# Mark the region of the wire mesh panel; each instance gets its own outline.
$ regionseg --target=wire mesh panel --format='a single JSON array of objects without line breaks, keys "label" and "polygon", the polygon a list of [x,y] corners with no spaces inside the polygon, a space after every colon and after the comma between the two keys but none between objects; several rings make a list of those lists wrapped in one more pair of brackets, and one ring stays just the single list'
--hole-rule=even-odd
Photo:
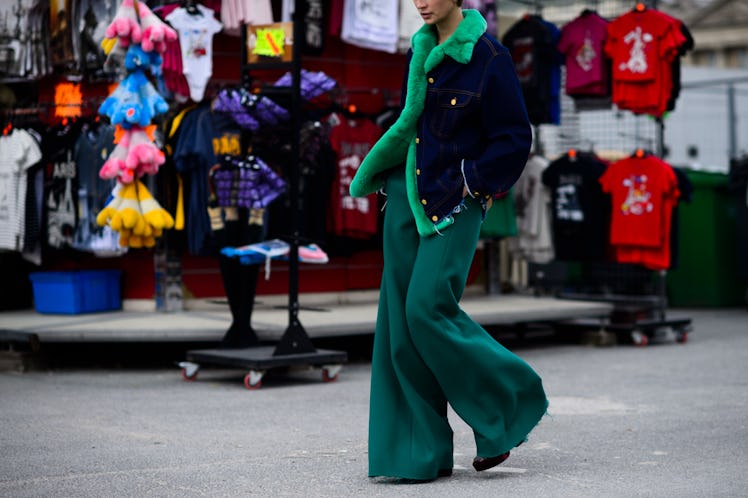
[{"label": "wire mesh panel", "polygon": [[[572,148],[593,151],[600,157],[607,160],[615,160],[629,155],[640,148],[662,156],[662,123],[648,115],[637,115],[610,105],[605,109],[592,110],[580,109],[579,103],[562,91],[560,95],[561,121],[559,125],[542,124],[535,127],[534,147],[537,152],[552,160]],[[615,0],[584,2],[569,0],[502,0],[497,3],[500,36],[526,14],[540,14],[545,20],[554,24],[560,29],[586,9],[594,9],[602,17],[611,20],[632,9],[636,2]],[[643,2],[647,7],[657,7],[657,1]],[[564,89],[565,67],[562,67],[561,89]]]},{"label": "wire mesh panel", "polygon": [[[534,126],[534,150],[551,161],[565,154],[571,149],[594,152],[601,159],[613,161],[632,155],[638,148],[662,157],[663,122],[650,116],[619,109],[609,102],[601,105],[601,100],[591,107],[579,99],[572,98],[565,93],[565,66],[561,67],[560,124],[542,124]],[[531,274],[544,276],[532,283],[543,286],[552,285],[564,293],[603,297],[631,298],[631,302],[647,301],[656,307],[662,304],[660,275],[638,265],[602,261],[598,262],[566,262],[566,268],[559,272],[559,262],[554,262],[553,271],[546,271],[548,265],[535,265]],[[602,17],[612,20],[634,8],[637,2],[612,0],[595,2],[581,2],[565,0],[532,1],[514,0],[502,0],[497,3],[500,36],[527,14],[537,14],[560,29],[587,9],[593,9]],[[657,7],[656,2],[643,2],[648,8]],[[562,286],[551,277],[566,279]]]}]

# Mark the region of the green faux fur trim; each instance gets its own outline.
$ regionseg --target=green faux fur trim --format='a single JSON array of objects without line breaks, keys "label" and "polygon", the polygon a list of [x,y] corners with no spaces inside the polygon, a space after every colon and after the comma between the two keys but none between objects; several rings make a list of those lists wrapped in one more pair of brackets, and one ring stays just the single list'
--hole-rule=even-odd
[{"label": "green faux fur trim", "polygon": [[411,41],[413,51],[408,74],[406,99],[403,111],[396,121],[372,148],[364,159],[350,185],[350,194],[355,197],[362,197],[377,191],[382,185],[381,173],[406,162],[406,183],[409,202],[415,218],[419,233],[423,236],[431,235],[443,227],[443,223],[438,226],[427,218],[419,200],[415,174],[415,142],[417,121],[423,110],[427,89],[426,74],[437,66],[447,55],[462,65],[470,61],[475,44],[485,31],[487,24],[481,14],[475,10],[467,9],[463,11],[464,18],[453,34],[441,45],[437,44],[438,39],[435,27],[424,24],[413,36]]}]

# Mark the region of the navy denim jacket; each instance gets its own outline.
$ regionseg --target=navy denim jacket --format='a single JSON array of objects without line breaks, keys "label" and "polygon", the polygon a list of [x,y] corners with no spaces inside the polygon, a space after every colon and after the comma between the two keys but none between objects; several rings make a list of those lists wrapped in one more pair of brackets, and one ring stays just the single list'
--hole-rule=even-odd
[{"label": "navy denim jacket", "polygon": [[[486,203],[493,195],[508,191],[519,177],[527,161],[532,141],[531,129],[522,94],[511,57],[507,49],[491,36],[483,34],[477,42],[469,62],[461,64],[448,57],[427,74],[428,85],[425,105],[417,125],[416,152],[416,169],[418,193],[427,217],[435,223],[451,215],[462,203],[463,186],[467,186],[471,196],[479,199],[485,208]],[[401,102],[405,102],[405,83]],[[413,55],[408,53],[408,66]]]}]

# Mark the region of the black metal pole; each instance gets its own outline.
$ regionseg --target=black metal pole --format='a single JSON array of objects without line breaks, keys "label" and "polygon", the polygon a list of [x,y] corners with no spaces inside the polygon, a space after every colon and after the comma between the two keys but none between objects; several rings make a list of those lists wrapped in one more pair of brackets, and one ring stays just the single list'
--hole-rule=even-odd
[{"label": "black metal pole", "polygon": [[300,244],[299,209],[299,175],[300,135],[302,104],[300,89],[301,73],[301,53],[305,34],[303,0],[295,0],[293,19],[293,37],[291,101],[291,154],[288,172],[291,238],[290,243],[289,265],[288,328],[275,349],[274,355],[279,355],[312,352],[316,351],[305,331],[299,319],[298,287],[299,269],[298,249]]}]

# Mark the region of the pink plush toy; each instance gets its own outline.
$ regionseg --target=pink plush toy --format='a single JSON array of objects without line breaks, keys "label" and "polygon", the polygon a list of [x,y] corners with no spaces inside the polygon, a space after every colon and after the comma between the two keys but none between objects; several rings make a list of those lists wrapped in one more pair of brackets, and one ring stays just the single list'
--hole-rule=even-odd
[{"label": "pink plush toy", "polygon": [[[112,151],[107,159],[102,166],[99,172],[100,179],[109,179],[120,178],[121,172],[126,170],[125,160],[128,152],[127,147],[120,141]],[[132,176],[129,180],[130,181],[120,180],[126,183],[132,182]]]},{"label": "pink plush toy", "polygon": [[177,40],[178,36],[175,30],[159,19],[157,15],[152,12],[144,2],[138,2],[138,10],[140,18],[140,25],[142,29],[142,40],[141,45],[144,51],[149,52],[155,51],[162,54],[166,51],[168,41],[169,43]]},{"label": "pink plush toy", "polygon": [[127,169],[135,171],[138,178],[146,174],[157,174],[159,166],[165,162],[165,154],[155,146],[149,136],[143,129],[134,127],[127,136],[128,144],[128,150],[125,165]]},{"label": "pink plush toy", "polygon": [[133,0],[122,0],[114,18],[105,31],[105,37],[110,38],[117,37],[120,45],[127,48],[131,43],[140,43],[142,36],[142,30],[136,14]]},{"label": "pink plush toy", "polygon": [[117,144],[99,171],[99,176],[104,179],[117,179],[124,184],[129,184],[147,174],[156,174],[159,168],[165,161],[165,154],[154,145],[148,133],[140,127],[134,127],[130,129],[123,129],[122,134]]}]

